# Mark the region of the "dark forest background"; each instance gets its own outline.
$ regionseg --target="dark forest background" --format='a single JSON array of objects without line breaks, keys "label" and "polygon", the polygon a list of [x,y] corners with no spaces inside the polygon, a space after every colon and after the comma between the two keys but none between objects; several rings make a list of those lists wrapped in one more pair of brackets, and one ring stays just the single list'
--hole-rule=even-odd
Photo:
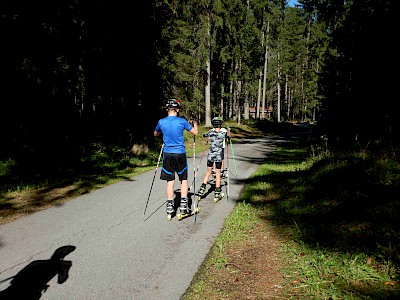
[{"label": "dark forest background", "polygon": [[[260,70],[264,67],[264,44],[260,43],[258,34],[265,36],[267,23],[275,26],[268,41],[271,45],[267,96],[274,111],[270,119],[258,120],[262,122],[309,122],[316,125],[316,138],[326,137],[332,149],[351,148],[355,146],[384,150],[393,149],[398,142],[399,121],[397,108],[398,62],[397,44],[398,28],[396,1],[371,0],[367,1],[299,1],[300,7],[288,7],[286,1],[201,1],[194,3],[175,1],[108,1],[55,0],[51,1],[2,0],[0,4],[0,30],[1,42],[0,65],[0,128],[1,138],[0,161],[14,160],[16,167],[15,171],[36,174],[60,172],[75,165],[91,152],[94,142],[106,145],[118,145],[129,151],[134,143],[153,145],[152,133],[158,119],[164,115],[163,104],[167,97],[184,98],[183,114],[199,116],[200,121],[205,119],[204,96],[206,78],[205,63],[198,59],[193,71],[183,74],[187,56],[203,57],[192,49],[202,49],[200,29],[200,16],[212,16],[209,22],[215,29],[211,45],[219,44],[211,54],[211,78],[214,85],[211,90],[212,114],[218,115],[219,98],[223,98],[228,107],[223,118],[238,121],[248,118],[245,107],[256,106]],[[283,100],[281,109],[286,111],[281,120],[277,118],[277,88],[279,81]],[[242,79],[241,96],[229,90],[230,82]],[[288,75],[291,67],[304,70],[284,81],[285,61]],[[244,28],[238,25],[245,23],[247,32],[241,39],[228,39]],[[288,105],[286,83],[292,84],[292,104]],[[238,60],[246,66],[239,75],[233,72]],[[295,40],[307,41],[304,52],[295,47]],[[246,41],[244,37],[252,37],[252,43],[235,48],[235,43]],[[246,22],[230,13],[241,9],[240,14],[246,15]],[[177,42],[177,38],[185,38],[185,34],[193,39],[192,43]],[[311,28],[318,39],[310,40],[306,28]],[[314,56],[316,64],[305,64],[307,55]],[[177,56],[177,44],[186,56]],[[289,27],[299,29],[293,32],[280,30]],[[188,76],[187,84],[177,75]],[[226,25],[217,27],[220,21]],[[296,102],[296,90],[300,100]],[[237,96],[239,100],[230,106]]]},{"label": "dark forest background", "polygon": [[61,169],[74,166],[93,142],[131,146],[133,142],[142,140],[151,133],[155,124],[162,98],[160,92],[160,75],[156,68],[155,55],[155,42],[159,36],[155,28],[150,2],[138,1],[133,8],[124,1],[37,1],[2,1],[0,23],[2,42],[2,53],[0,58],[1,106],[0,126],[2,146],[0,159],[12,158],[18,161],[18,165],[39,170],[55,167]]}]

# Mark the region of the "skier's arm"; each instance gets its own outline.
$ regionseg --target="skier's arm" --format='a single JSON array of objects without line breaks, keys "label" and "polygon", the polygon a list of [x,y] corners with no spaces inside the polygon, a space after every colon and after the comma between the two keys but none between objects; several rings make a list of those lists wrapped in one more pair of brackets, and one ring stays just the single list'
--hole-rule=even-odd
[{"label": "skier's arm", "polygon": [[213,129],[211,129],[202,135],[204,136],[202,137],[209,137],[210,133]]},{"label": "skier's arm", "polygon": [[156,127],[154,131],[154,136],[157,137],[161,135],[162,133],[160,126],[160,122],[158,122]]},{"label": "skier's arm", "polygon": [[197,135],[198,133],[198,126],[196,121],[193,121],[193,125],[191,126],[193,126],[191,130],[189,132],[193,134],[193,135]]}]

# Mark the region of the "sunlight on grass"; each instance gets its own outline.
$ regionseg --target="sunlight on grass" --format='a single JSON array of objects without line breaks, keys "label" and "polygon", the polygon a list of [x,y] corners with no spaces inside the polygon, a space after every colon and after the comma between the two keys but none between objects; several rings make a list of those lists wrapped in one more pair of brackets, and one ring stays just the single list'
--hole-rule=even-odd
[{"label": "sunlight on grass", "polygon": [[[190,292],[186,294],[184,299],[205,299],[202,294],[206,293],[209,297],[205,297],[208,299],[225,299],[221,292],[215,289],[213,283],[216,279],[206,271],[212,266],[217,270],[224,270],[229,262],[225,254],[226,249],[238,244],[245,242],[247,236],[257,222],[259,210],[248,203],[240,202],[232,213],[225,221],[223,231],[217,238],[207,258],[200,269],[204,270],[196,274],[194,282],[190,288]],[[208,290],[204,290],[206,286]]]},{"label": "sunlight on grass", "polygon": [[297,295],[292,298],[297,300],[297,297],[311,297],[314,299],[359,299],[359,295],[364,294],[369,294],[383,297],[387,285],[389,287],[392,279],[389,275],[388,266],[378,265],[368,256],[362,253],[354,254],[336,252],[326,249],[313,249],[304,244],[293,244],[287,244],[282,249],[289,259],[288,267],[285,271],[293,286],[293,292]]},{"label": "sunlight on grass", "polygon": [[[206,260],[191,285],[192,293],[188,299],[229,299],[229,296],[215,289],[214,281],[219,280],[207,271],[212,266],[215,270],[224,271],[230,262],[226,254],[229,249],[243,245],[257,226],[265,224],[278,235],[284,236],[289,240],[281,245],[280,256],[286,263],[281,275],[286,279],[282,299],[400,299],[400,264],[399,260],[400,238],[400,203],[398,197],[400,193],[400,168],[398,162],[387,157],[375,157],[365,152],[333,154],[329,152],[311,157],[310,145],[293,141],[281,147],[247,180],[234,211],[225,221],[223,231],[217,238]],[[0,178],[2,185],[0,222],[58,204],[69,199],[155,168],[161,147],[159,143],[143,155],[133,155],[123,148],[95,143],[87,149],[79,162],[54,174],[31,173],[29,177],[22,178],[15,161],[8,160],[0,162]],[[185,133],[185,143],[189,160],[193,157],[194,145],[196,153],[196,165],[200,161],[201,155],[209,146],[201,135],[209,129],[201,125],[199,135],[194,139],[192,135]],[[242,125],[230,124],[234,140],[262,134],[249,124]]]},{"label": "sunlight on grass", "polygon": [[[399,279],[400,275],[399,261],[400,229],[398,224],[400,205],[396,196],[399,192],[399,165],[389,160],[381,160],[364,154],[352,153],[314,157],[304,157],[300,161],[290,155],[305,153],[304,149],[280,148],[249,179],[240,197],[241,201],[226,222],[226,225],[208,261],[223,269],[223,263],[229,263],[224,255],[224,251],[231,243],[240,244],[244,236],[260,222],[269,222],[275,232],[286,235],[290,241],[281,245],[281,257],[286,263],[282,273],[287,280],[283,299],[397,299],[400,295]],[[204,268],[201,286],[210,286],[208,282],[216,279]],[[223,299],[217,290],[211,293],[213,299]]]}]

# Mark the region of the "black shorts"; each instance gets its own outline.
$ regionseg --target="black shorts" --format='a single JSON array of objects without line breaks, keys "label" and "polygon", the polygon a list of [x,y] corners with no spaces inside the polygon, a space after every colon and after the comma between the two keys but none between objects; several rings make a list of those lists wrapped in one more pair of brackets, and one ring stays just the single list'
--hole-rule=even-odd
[{"label": "black shorts", "polygon": [[210,161],[209,159],[207,162],[207,167],[213,167],[214,165],[214,163],[215,163],[215,168],[217,169],[221,169],[222,167],[222,161],[216,162]]},{"label": "black shorts", "polygon": [[164,153],[163,156],[163,164],[160,177],[161,180],[165,180],[170,181],[175,179],[175,172],[177,173],[180,181],[185,180],[187,180],[188,176],[187,158],[185,153],[180,154],[174,153]]}]

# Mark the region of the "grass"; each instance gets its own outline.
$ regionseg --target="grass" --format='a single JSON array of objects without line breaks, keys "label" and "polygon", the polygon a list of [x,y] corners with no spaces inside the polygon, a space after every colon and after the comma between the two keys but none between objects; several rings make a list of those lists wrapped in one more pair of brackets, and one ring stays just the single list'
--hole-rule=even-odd
[{"label": "grass", "polygon": [[[399,277],[400,273],[400,258],[399,191],[399,166],[396,161],[365,153],[340,153],[314,157],[310,145],[294,142],[278,150],[248,181],[241,195],[241,201],[226,221],[222,232],[185,296],[185,300],[202,299],[398,299],[400,295]],[[241,254],[252,250],[243,242],[261,235],[254,247],[268,253],[262,264],[249,262],[251,257],[241,258],[250,264],[253,272],[270,274],[271,265],[277,262],[270,259],[273,253],[269,252],[268,243],[280,243],[276,250],[282,265],[276,268],[280,275],[268,279],[281,289],[272,289],[260,276],[251,278],[253,282],[233,279],[232,272],[238,278],[245,273],[245,268],[234,270],[229,265],[234,262],[238,266],[237,257],[231,249],[241,249]],[[265,234],[256,228],[266,228],[277,236],[278,240],[264,240]]]},{"label": "grass", "polygon": [[[323,155],[316,156],[315,148],[305,140],[296,140],[279,149],[247,181],[234,212],[226,219],[224,228],[185,296],[185,300],[200,299],[395,299],[400,297],[399,281],[400,271],[399,185],[400,167],[392,156],[376,156],[366,152],[342,153],[333,154],[322,150]],[[0,195],[0,224],[54,205],[120,180],[128,180],[135,175],[155,168],[161,145],[161,139],[146,153],[134,155],[129,149],[98,143],[91,144],[78,164],[48,176],[37,174],[22,176],[17,163],[10,159],[0,163],[0,180],[2,189]],[[273,124],[262,125],[249,123],[240,125],[229,123],[235,142],[243,138],[256,137],[275,132],[282,132],[288,128],[278,128]],[[200,133],[196,140],[196,151],[199,155],[204,151],[206,142],[201,136],[208,128],[200,127]],[[188,158],[193,154],[193,136],[185,135]]]}]

